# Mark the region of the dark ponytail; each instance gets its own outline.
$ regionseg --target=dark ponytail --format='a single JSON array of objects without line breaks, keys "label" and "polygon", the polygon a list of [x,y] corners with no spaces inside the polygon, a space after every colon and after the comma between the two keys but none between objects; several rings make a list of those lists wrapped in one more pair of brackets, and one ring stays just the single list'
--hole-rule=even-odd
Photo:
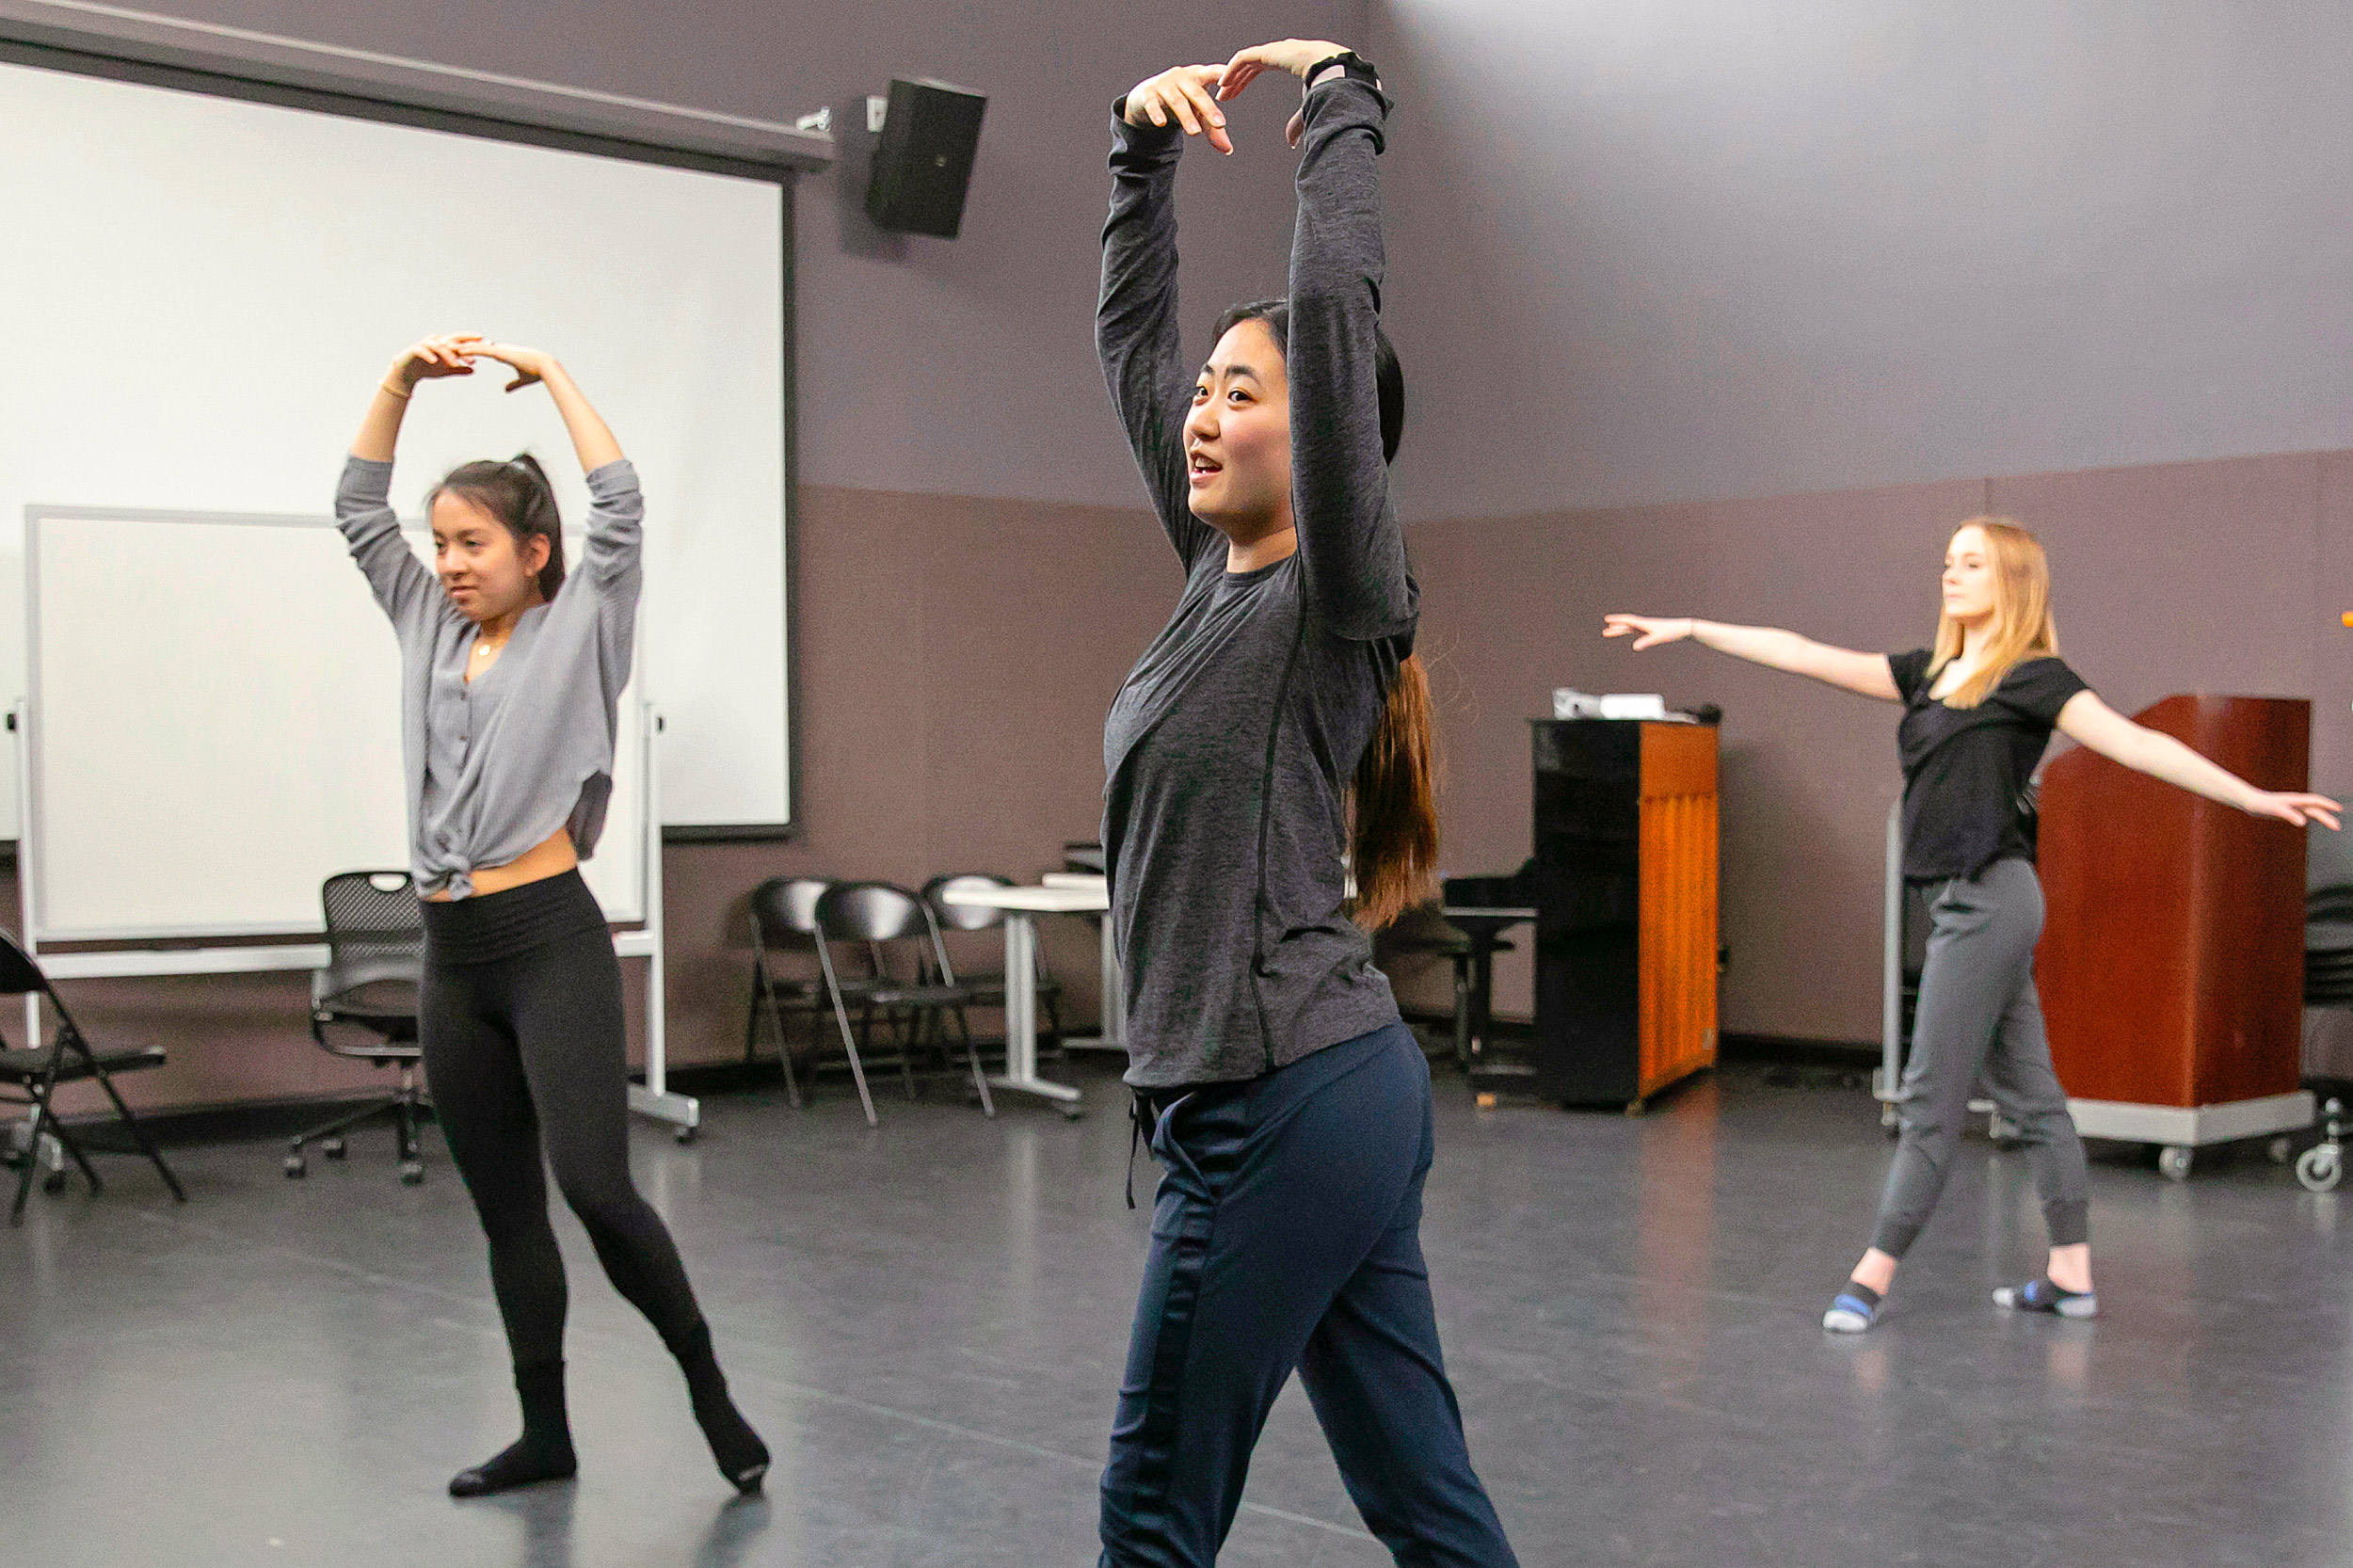
[{"label": "dark ponytail", "polygon": [[444,492],[464,499],[501,521],[514,538],[519,551],[526,549],[531,538],[540,536],[549,540],[549,558],[536,579],[542,598],[552,601],[565,578],[566,568],[560,515],[551,482],[537,460],[526,452],[508,461],[480,460],[465,463],[450,472],[427,497],[427,508]]},{"label": "dark ponytail", "polygon": [[[1433,893],[1438,848],[1438,823],[1435,799],[1437,767],[1432,701],[1426,670],[1417,654],[1401,661],[1372,736],[1357,766],[1352,791],[1351,864],[1356,887],[1355,921],[1367,931],[1378,931]],[[1401,367],[1387,337],[1376,325],[1374,376],[1384,461],[1393,461],[1401,437],[1405,405]],[[1231,307],[1217,320],[1216,340],[1245,320],[1262,322],[1287,359],[1290,310],[1287,299],[1270,299]]]}]

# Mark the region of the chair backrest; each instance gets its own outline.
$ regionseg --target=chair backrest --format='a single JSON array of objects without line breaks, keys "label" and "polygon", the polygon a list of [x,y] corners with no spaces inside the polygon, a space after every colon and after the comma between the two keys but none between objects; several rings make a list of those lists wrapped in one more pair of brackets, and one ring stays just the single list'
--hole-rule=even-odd
[{"label": "chair backrest", "polygon": [[980,931],[1001,925],[1004,917],[1001,909],[985,906],[948,904],[942,896],[949,891],[969,888],[990,888],[1013,886],[1011,878],[986,873],[953,873],[932,878],[922,888],[922,897],[942,927],[962,931]]},{"label": "chair backrest", "polygon": [[6,932],[0,932],[0,996],[18,996],[29,993],[48,993],[50,989],[46,979],[33,959]]},{"label": "chair backrest", "polygon": [[815,923],[820,935],[830,940],[878,943],[928,936],[934,928],[927,907],[916,895],[896,885],[878,881],[840,882],[825,889],[815,906]]},{"label": "chair backrest", "polygon": [[816,908],[819,900],[827,889],[836,885],[833,879],[818,877],[771,877],[758,886],[750,896],[749,903],[758,936],[763,946],[784,944],[794,938],[812,938],[817,933]]},{"label": "chair backrest", "polygon": [[346,995],[361,986],[381,981],[416,983],[421,979],[424,939],[423,915],[410,874],[403,870],[341,872],[322,884],[322,900],[329,954],[328,967],[313,974],[313,1000]]}]

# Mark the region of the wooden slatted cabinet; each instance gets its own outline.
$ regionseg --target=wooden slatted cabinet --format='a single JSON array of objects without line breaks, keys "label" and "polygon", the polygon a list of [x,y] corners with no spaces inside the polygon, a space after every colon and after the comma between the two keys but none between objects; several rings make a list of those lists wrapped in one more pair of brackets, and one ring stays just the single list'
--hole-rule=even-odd
[{"label": "wooden slatted cabinet", "polygon": [[1712,726],[1666,722],[1578,719],[1533,721],[1535,875],[1538,909],[1536,1054],[1538,1092],[1566,1104],[1620,1104],[1637,1112],[1651,1096],[1716,1061],[1718,920],[1718,730]]}]

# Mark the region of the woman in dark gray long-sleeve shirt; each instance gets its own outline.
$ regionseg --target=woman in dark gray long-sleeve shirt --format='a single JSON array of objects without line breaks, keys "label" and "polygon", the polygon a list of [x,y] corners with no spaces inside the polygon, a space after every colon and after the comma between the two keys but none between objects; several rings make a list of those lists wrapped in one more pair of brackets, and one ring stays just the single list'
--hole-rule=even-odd
[{"label": "woman in dark gray long-sleeve shirt", "polygon": [[[339,525],[399,640],[411,861],[427,933],[419,1014],[424,1059],[440,1122],[483,1223],[523,1417],[520,1441],[451,1480],[452,1494],[470,1497],[570,1476],[577,1468],[567,1418],[562,1348],[568,1289],[544,1192],[549,1164],[616,1288],[649,1319],[684,1369],[695,1411],[721,1470],[743,1492],[758,1490],[771,1456],[731,1401],[705,1322],[666,1227],[632,1186],[627,1158],[625,1044],[619,971],[602,912],[576,868],[595,851],[611,789],[616,700],[630,678],[644,508],[632,466],[560,362],[536,351],[453,333],[405,349],[375,392],[336,496]],[[555,499],[535,459],[466,463],[444,477],[428,498],[438,573],[415,558],[388,500],[392,456],[408,403],[423,380],[471,375],[481,359],[505,363],[517,373],[507,391],[544,384],[562,416],[587,477],[591,505],[581,569],[567,574]]]},{"label": "woman in dark gray long-sleeve shirt", "polygon": [[[1429,1070],[1371,957],[1368,934],[1421,894],[1435,855],[1427,689],[1412,649],[1419,605],[1385,476],[1402,418],[1402,384],[1378,322],[1383,266],[1377,173],[1388,103],[1369,64],[1331,43],[1288,40],[1144,81],[1114,106],[1113,196],[1105,232],[1097,343],[1113,400],[1186,580],[1176,612],[1123,685],[1107,722],[1104,838],[1140,1126],[1165,1171],[1101,1495],[1104,1564],[1210,1564],[1234,1519],[1254,1442],[1282,1384],[1298,1370],[1366,1522],[1403,1562],[1494,1567],[1514,1560],[1468,1455],[1439,1349],[1417,1220],[1432,1151]],[[1230,152],[1221,104],[1267,69],[1301,76],[1297,226],[1287,298],[1228,311],[1197,375],[1178,348],[1173,183],[1185,134]]]}]

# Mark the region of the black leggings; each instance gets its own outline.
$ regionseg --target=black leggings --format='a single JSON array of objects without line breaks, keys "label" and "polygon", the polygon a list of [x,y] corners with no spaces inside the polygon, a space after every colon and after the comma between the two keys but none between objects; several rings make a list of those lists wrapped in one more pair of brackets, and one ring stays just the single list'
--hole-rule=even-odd
[{"label": "black leggings", "polygon": [[440,1123],[487,1232],[494,1288],[518,1373],[561,1366],[567,1284],[548,1209],[542,1152],[616,1289],[647,1317],[675,1354],[691,1347],[703,1320],[670,1234],[632,1184],[628,1162],[625,1032],[618,963],[595,897],[575,872],[498,893],[424,906],[427,934],[421,1016],[424,1062]]}]

